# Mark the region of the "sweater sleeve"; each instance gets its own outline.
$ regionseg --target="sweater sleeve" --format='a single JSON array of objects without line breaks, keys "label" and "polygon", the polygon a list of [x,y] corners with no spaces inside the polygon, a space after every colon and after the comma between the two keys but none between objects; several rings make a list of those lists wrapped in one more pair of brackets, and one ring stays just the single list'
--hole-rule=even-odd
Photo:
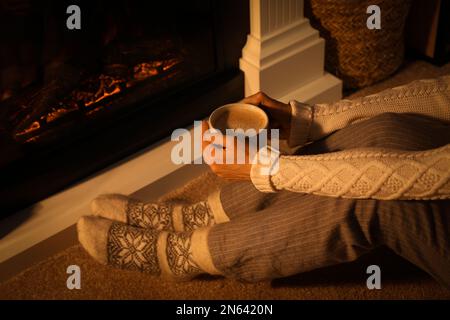
[{"label": "sweater sleeve", "polygon": [[253,164],[251,173],[252,181],[259,190],[265,192],[274,192],[281,190],[335,197],[349,198],[390,200],[395,199],[407,200],[412,199],[420,200],[441,199],[450,199],[450,144],[440,148],[424,151],[399,151],[375,148],[355,149],[313,156],[282,156],[277,159],[277,166],[267,162]]},{"label": "sweater sleeve", "polygon": [[309,142],[315,141],[351,124],[386,112],[419,114],[450,123],[450,75],[435,79],[414,81],[406,85],[386,90],[376,94],[352,100],[343,100],[330,104],[318,104],[311,106],[294,101],[290,102],[292,115],[291,120],[291,130],[288,142],[290,147],[301,146]]}]

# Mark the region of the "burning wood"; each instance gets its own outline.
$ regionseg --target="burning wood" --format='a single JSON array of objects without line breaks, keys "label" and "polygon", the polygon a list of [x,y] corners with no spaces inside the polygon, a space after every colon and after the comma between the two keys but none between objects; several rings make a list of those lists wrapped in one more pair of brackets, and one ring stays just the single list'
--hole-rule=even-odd
[{"label": "burning wood", "polygon": [[117,64],[105,67],[106,72],[96,75],[92,75],[82,80],[76,88],[72,88],[63,98],[58,100],[56,97],[61,95],[62,90],[55,81],[48,85],[41,88],[28,98],[24,108],[14,116],[16,124],[13,130],[14,137],[20,140],[25,139],[26,142],[35,141],[40,132],[46,129],[46,125],[54,122],[71,114],[78,113],[82,113],[89,116],[105,108],[112,97],[127,92],[134,87],[151,79],[161,75],[166,75],[170,77],[171,73],[179,74],[173,68],[182,62],[181,57],[169,57],[164,59],[138,63],[131,68],[124,65]]}]

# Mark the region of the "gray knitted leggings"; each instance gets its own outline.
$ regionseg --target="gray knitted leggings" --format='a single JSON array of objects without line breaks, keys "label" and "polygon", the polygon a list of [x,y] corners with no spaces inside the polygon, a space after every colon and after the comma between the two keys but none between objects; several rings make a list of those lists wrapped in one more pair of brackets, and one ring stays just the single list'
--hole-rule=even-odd
[{"label": "gray knitted leggings", "polygon": [[[295,193],[285,191],[271,194],[259,193],[250,182],[229,183],[221,191],[222,205],[231,222],[215,225],[210,232],[208,242],[215,266],[227,276],[249,281],[278,278],[352,260],[380,245],[386,245],[398,254],[426,271],[441,283],[450,288],[450,201],[391,201],[342,199]],[[354,124],[302,149],[301,154],[316,154],[361,147],[381,147],[408,150],[421,150],[430,149],[450,143],[450,126],[445,124],[413,115],[388,113]]]}]

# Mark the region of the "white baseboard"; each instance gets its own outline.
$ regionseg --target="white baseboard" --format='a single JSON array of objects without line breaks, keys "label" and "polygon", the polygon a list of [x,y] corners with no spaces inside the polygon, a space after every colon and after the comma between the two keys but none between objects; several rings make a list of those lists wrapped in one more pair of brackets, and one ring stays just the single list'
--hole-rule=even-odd
[{"label": "white baseboard", "polygon": [[287,103],[292,100],[295,100],[303,102],[312,104],[319,103],[328,103],[335,102],[341,99],[342,95],[342,81],[330,74],[325,72],[324,75],[312,81],[281,97],[275,97],[283,102]]}]

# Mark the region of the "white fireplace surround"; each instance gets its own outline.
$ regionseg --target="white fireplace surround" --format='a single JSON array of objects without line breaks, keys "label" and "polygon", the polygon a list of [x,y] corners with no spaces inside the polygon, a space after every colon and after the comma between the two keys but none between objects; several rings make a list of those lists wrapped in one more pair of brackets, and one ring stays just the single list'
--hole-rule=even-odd
[{"label": "white fireplace surround", "polygon": [[240,61],[240,68],[245,74],[245,95],[250,95],[262,90],[269,95],[282,101],[296,100],[310,103],[336,101],[341,98],[342,85],[340,80],[324,71],[325,42],[319,35],[318,31],[311,27],[308,19],[304,18],[304,0],[250,0],[250,33],[247,38],[247,42],[242,52],[242,57]]},{"label": "white fireplace surround", "polygon": [[[248,36],[247,43],[243,49],[240,66],[245,74],[245,86],[246,96],[261,90],[276,98],[285,101],[293,99],[312,103],[338,100],[341,96],[341,81],[323,71],[324,63],[324,41],[303,16],[303,0],[250,0],[251,22],[251,32]],[[113,193],[132,194],[166,176],[180,171],[181,166],[173,164],[170,159],[171,150],[174,143],[168,138],[160,142],[50,197],[12,216],[0,224],[0,234],[15,224],[15,227],[0,239],[0,265],[32,247],[74,225],[80,216],[88,214],[90,201],[98,195],[104,193]],[[30,259],[44,258],[42,256],[31,254]],[[193,172],[197,175],[202,171],[197,168]]]}]

